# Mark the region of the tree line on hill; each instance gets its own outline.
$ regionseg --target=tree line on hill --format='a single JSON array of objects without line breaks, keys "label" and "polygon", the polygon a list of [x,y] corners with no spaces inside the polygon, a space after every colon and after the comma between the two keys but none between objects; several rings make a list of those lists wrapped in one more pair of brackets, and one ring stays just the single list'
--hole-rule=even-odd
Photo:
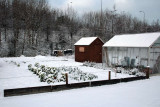
[{"label": "tree line on hill", "polygon": [[101,12],[97,11],[87,12],[80,16],[78,15],[76,10],[69,6],[64,10],[61,9],[51,8],[48,4],[46,0],[0,0],[0,57],[9,56],[14,56],[12,57],[23,55],[30,56],[34,56],[38,54],[46,55],[50,53],[54,45],[63,44],[63,47],[58,47],[62,49],[69,48],[73,49],[73,45],[74,41],[81,37],[88,36],[98,36],[104,40],[104,43],[116,34],[135,33],[150,32],[155,32],[160,31],[160,25],[159,20],[155,21],[151,25],[144,21],[141,21],[135,17],[133,17],[129,14],[125,14],[124,12],[120,13],[116,13],[115,11],[111,11],[107,9]]}]

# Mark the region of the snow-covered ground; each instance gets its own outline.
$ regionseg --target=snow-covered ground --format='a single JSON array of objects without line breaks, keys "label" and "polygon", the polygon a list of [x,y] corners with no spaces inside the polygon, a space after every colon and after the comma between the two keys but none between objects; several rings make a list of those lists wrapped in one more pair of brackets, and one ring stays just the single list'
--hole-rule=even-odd
[{"label": "snow-covered ground", "polygon": [[[0,97],[3,97],[3,91],[4,89],[21,88],[27,87],[42,86],[50,85],[65,84],[65,82],[57,82],[48,84],[47,82],[40,82],[40,81],[39,77],[32,72],[28,70],[28,65],[31,64],[33,65],[38,62],[40,65],[44,65],[50,67],[61,67],[66,66],[77,67],[82,71],[87,73],[91,73],[98,76],[98,78],[91,80],[93,81],[100,80],[104,80],[108,79],[108,74],[109,68],[107,69],[98,69],[96,68],[83,66],[83,63],[75,62],[74,60],[74,56],[58,57],[44,56],[28,57],[20,56],[22,57],[6,58],[0,58],[0,94],[1,92]],[[114,71],[113,73],[112,71],[111,76],[112,79],[117,78],[122,78],[134,76],[132,75],[117,73],[116,76]],[[81,81],[77,81],[69,79],[69,83],[70,83],[83,82]]]},{"label": "snow-covered ground", "polygon": [[160,87],[159,82],[160,84],[160,76],[153,76],[149,79],[136,81],[124,83],[120,83],[112,85],[108,85],[102,86],[92,87],[77,89],[66,90],[66,91],[53,92],[38,94],[28,95],[0,98],[0,106],[3,107],[160,107]]},{"label": "snow-covered ground", "polygon": [[[37,86],[50,85],[46,82],[40,82],[39,78],[34,74],[28,70],[28,65],[31,64],[39,63],[50,67],[75,66],[82,70],[83,72],[92,73],[99,77],[93,81],[99,80],[103,80],[108,79],[108,69],[99,69],[91,67],[82,66],[84,63],[75,62],[73,56],[67,57],[61,57],[41,56],[37,56],[35,57],[28,57],[6,58],[0,58],[0,107],[12,107],[10,106],[19,107],[37,106],[40,107],[90,107],[88,106],[95,107],[107,107],[105,106],[114,107],[151,107],[160,107],[160,85],[158,85],[160,82],[160,76],[153,76],[146,80],[141,80],[132,82],[115,84],[113,85],[109,85],[93,87],[83,88],[79,89],[75,89],[64,91],[55,92],[38,94],[28,95],[9,97],[3,97],[3,89],[17,88]],[[114,72],[112,72],[111,78],[122,78],[129,77],[132,75],[124,74],[117,74],[116,77]],[[69,84],[76,81],[69,80]],[[53,84],[66,84],[63,82],[58,83]]]},{"label": "snow-covered ground", "polygon": [[[57,67],[70,66],[77,67],[84,72],[90,73],[94,74],[98,76],[98,78],[93,80],[104,80],[108,79],[108,70],[98,69],[91,67],[82,66],[83,64],[84,63],[75,62],[74,60],[74,56],[64,57],[60,57],[42,56],[38,56],[34,57],[25,57],[7,58],[0,58],[0,89],[20,88],[25,87],[40,86],[44,85],[48,85],[48,83],[46,82],[40,82],[40,79],[34,74],[30,71],[28,69],[28,65],[31,64],[33,65],[38,62],[39,63],[42,65],[44,65],[50,67]],[[114,72],[112,72],[111,78],[122,78],[129,77],[132,75],[124,74],[117,74],[116,76]],[[75,82],[76,81],[70,80],[69,79],[69,83]],[[64,82],[60,82],[62,83],[53,83],[56,84],[64,84]]]}]

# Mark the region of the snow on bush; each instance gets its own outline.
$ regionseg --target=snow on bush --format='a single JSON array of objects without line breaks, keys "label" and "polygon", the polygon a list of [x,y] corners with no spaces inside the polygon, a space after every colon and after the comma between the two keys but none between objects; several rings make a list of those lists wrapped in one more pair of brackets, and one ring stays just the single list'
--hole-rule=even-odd
[{"label": "snow on bush", "polygon": [[[110,68],[111,71],[115,71],[115,69],[117,73],[127,74],[132,75],[141,76],[145,76],[145,74],[138,69],[136,68],[131,69],[127,69],[122,67],[118,67],[114,68]],[[102,64],[97,63],[93,62],[89,62],[87,61],[83,63],[83,66],[92,67],[99,69],[108,69],[108,67],[107,67]]]},{"label": "snow on bush", "polygon": [[[20,67],[20,63],[18,63],[14,61],[11,61],[9,62],[17,66],[18,67]],[[7,61],[6,60],[6,62],[7,62]]]},{"label": "snow on bush", "polygon": [[145,76],[145,74],[138,69],[136,68],[130,69],[126,69],[121,67],[117,67],[117,72],[120,73],[132,75],[141,76]]},{"label": "snow on bush", "polygon": [[41,82],[53,83],[56,82],[64,82],[66,81],[65,74],[66,73],[68,73],[68,76],[71,80],[82,81],[92,80],[98,78],[98,76],[94,75],[94,74],[82,72],[78,67],[47,67],[44,65],[40,65],[39,63],[35,63],[33,67],[32,64],[29,64],[28,66],[28,70],[32,72],[37,75],[40,79]]},{"label": "snow on bush", "polygon": [[106,66],[101,63],[98,63],[86,61],[83,63],[83,66],[92,67],[99,69],[108,69]]}]

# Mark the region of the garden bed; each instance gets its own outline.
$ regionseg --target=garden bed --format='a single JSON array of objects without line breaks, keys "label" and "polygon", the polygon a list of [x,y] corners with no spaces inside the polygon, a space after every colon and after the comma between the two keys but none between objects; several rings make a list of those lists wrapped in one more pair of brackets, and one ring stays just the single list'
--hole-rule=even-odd
[{"label": "garden bed", "polygon": [[[23,57],[5,58],[0,58],[0,88],[1,94],[4,89],[13,89],[17,88],[34,87],[40,86],[55,85],[60,85],[65,84],[64,74],[68,72],[68,82],[69,84],[74,83],[86,82],[95,81],[108,80],[108,72],[111,71],[111,79],[118,79],[123,78],[134,77],[137,75],[129,75],[127,72],[115,73],[115,70],[111,68],[107,68],[103,66],[105,64],[96,64],[93,66],[87,66],[82,63],[76,62],[74,60],[74,56],[61,57],[41,56],[31,57],[27,57],[21,56]],[[31,64],[30,71],[27,66]],[[42,72],[42,69],[46,70],[44,71],[46,72]],[[57,75],[57,77],[54,76]]]}]

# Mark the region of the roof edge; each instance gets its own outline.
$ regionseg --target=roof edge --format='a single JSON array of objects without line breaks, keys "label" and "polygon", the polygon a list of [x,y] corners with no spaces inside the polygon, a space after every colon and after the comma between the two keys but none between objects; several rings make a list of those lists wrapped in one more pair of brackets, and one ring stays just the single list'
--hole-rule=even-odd
[{"label": "roof edge", "polygon": [[[76,46],[88,46],[92,44],[98,37],[95,37],[95,38],[90,44],[86,45],[76,45],[76,44],[79,40],[73,45]],[[85,38],[93,38],[91,37],[83,37],[80,39]],[[103,41],[102,40],[102,42],[103,42]]]},{"label": "roof edge", "polygon": [[160,34],[159,37],[148,47],[150,47],[160,38]]}]

